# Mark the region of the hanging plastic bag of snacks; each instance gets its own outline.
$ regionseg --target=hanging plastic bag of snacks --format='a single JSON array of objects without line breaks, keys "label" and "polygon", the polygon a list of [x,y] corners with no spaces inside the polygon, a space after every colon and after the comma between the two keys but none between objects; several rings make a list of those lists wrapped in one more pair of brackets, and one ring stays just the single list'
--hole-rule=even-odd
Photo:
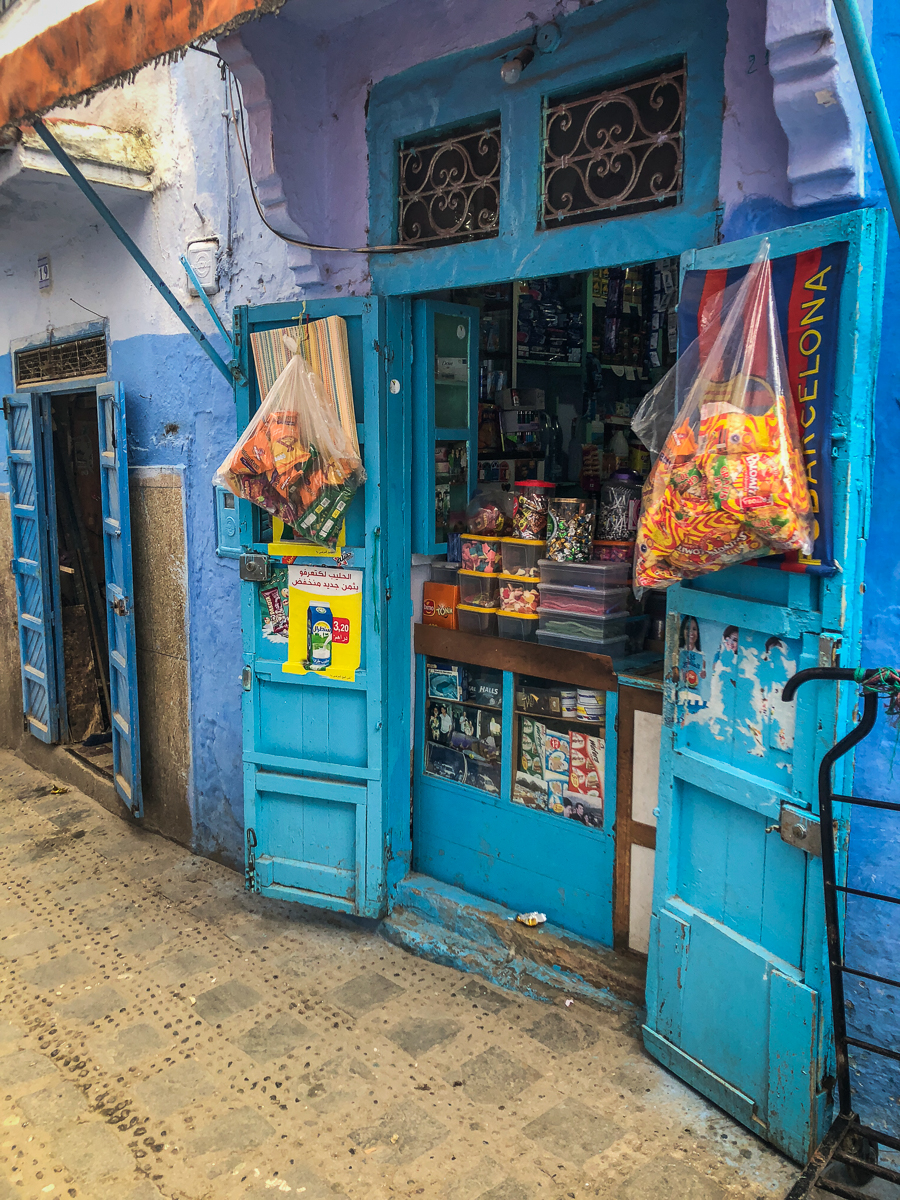
[{"label": "hanging plastic bag of snacks", "polygon": [[298,342],[286,337],[285,342],[293,356],[271,387],[262,405],[217,471],[214,482],[280,518],[309,541],[334,550],[347,509],[357,488],[365,481],[366,476],[359,453],[344,430],[334,406],[325,391],[322,381],[298,352]]},{"label": "hanging plastic bag of snacks", "polygon": [[671,405],[675,395],[677,414],[644,489],[636,546],[634,574],[635,586],[659,588],[767,554],[812,550],[813,521],[794,406],[790,396],[784,353],[775,313],[767,242],[734,294],[707,353],[698,353],[697,342],[642,404],[635,424],[652,423],[655,405]]}]

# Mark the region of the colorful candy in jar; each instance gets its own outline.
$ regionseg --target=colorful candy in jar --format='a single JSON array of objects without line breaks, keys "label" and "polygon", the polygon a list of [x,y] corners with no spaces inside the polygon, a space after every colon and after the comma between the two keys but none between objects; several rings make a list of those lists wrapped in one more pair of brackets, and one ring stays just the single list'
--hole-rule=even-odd
[{"label": "colorful candy in jar", "polygon": [[556,498],[550,502],[548,516],[547,558],[562,562],[587,562],[591,560],[595,522],[595,501],[575,498]]},{"label": "colorful candy in jar", "polygon": [[519,481],[515,486],[514,495],[513,535],[516,539],[534,540],[543,540],[546,535],[549,502],[556,486],[552,483],[540,480]]}]

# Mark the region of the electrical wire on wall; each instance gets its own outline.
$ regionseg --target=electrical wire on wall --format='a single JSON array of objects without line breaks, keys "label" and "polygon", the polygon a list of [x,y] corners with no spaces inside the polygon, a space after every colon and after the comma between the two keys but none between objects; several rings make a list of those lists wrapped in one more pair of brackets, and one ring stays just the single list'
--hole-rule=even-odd
[{"label": "electrical wire on wall", "polygon": [[[407,252],[419,247],[402,244],[396,244],[350,248],[326,245],[292,237],[280,231],[269,222],[257,195],[250,165],[249,139],[241,87],[226,61],[218,54],[203,47],[193,45],[192,49],[217,59],[227,84],[228,99],[232,120],[236,132],[239,153],[244,165],[251,196],[260,219],[269,231],[281,240],[295,246],[311,250],[338,253],[365,254],[381,254]],[[237,98],[237,112],[235,108],[235,94]]]}]

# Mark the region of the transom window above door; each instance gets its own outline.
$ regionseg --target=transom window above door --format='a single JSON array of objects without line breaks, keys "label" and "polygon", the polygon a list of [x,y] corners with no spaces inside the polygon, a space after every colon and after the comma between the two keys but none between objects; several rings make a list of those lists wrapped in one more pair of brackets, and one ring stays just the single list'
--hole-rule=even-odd
[{"label": "transom window above door", "polygon": [[414,140],[404,140],[399,145],[398,238],[399,243],[425,246],[496,237],[499,227],[500,147],[500,117],[493,117],[479,125],[457,128],[439,137],[433,133]]},{"label": "transom window above door", "polygon": [[550,228],[651,211],[677,204],[681,198],[683,169],[683,140],[685,109],[685,67],[683,62],[674,67],[606,88],[546,100],[543,116],[541,227]]}]

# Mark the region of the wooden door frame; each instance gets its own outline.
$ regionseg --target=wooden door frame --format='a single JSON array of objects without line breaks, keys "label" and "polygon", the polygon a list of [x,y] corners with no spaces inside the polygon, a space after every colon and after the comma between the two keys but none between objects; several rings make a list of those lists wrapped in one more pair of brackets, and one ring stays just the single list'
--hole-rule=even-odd
[{"label": "wooden door frame", "polygon": [[617,735],[617,801],[616,806],[613,923],[614,947],[617,951],[640,954],[629,947],[632,845],[639,845],[656,851],[656,827],[632,819],[632,804],[635,712],[647,712],[662,717],[662,692],[644,687],[634,687],[620,681],[616,729]]}]

